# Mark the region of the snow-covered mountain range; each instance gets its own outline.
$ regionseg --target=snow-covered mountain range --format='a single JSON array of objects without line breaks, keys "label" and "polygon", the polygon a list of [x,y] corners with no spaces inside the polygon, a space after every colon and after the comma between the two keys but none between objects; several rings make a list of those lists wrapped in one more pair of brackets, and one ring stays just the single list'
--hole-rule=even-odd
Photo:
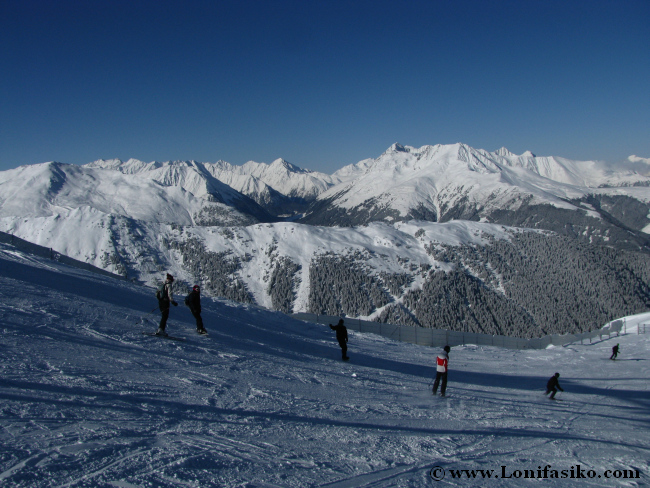
[{"label": "snow-covered mountain range", "polygon": [[[336,177],[301,169],[281,159],[275,161],[269,165],[263,163],[249,162],[241,166],[232,165],[226,162],[208,163],[187,162],[147,163],[133,159],[125,162],[117,160],[99,160],[84,166],[90,168],[110,169],[124,174],[137,175],[141,178],[154,180],[165,186],[179,186],[199,197],[216,196],[221,190],[215,180],[251,198],[267,210],[280,216],[294,212],[294,207],[302,208],[328,188],[341,181]],[[270,217],[251,211],[257,219],[269,219]]]},{"label": "snow-covered mountain range", "polygon": [[[218,163],[101,160],[82,166],[46,163],[0,172],[0,230],[143,283],[152,284],[168,271],[178,276],[180,286],[203,283],[205,292],[288,312],[306,311],[339,314],[428,326],[436,326],[528,336],[563,331],[585,330],[616,316],[637,313],[650,305],[649,277],[650,178],[632,170],[614,172],[598,162],[513,154],[504,148],[494,152],[474,149],[463,144],[411,147],[395,144],[379,157],[348,166],[331,175],[304,170],[282,160],[267,164],[250,162],[242,166]],[[542,285],[555,314],[530,302],[521,290]],[[575,296],[567,302],[564,291],[545,284],[546,275],[560,273]],[[444,307],[439,294],[455,297]],[[573,266],[590,269],[589,273],[575,274]],[[568,315],[573,318],[568,325],[560,320]],[[516,257],[536,255],[535,261]]]},{"label": "snow-covered mountain range", "polygon": [[[528,225],[557,230],[559,226],[548,220],[566,221],[565,210],[577,212],[601,232],[618,227],[627,227],[635,231],[647,230],[649,225],[650,177],[630,170],[615,172],[596,161],[575,161],[557,157],[538,157],[529,152],[517,156],[504,148],[494,152],[475,149],[463,144],[427,146],[416,148],[395,144],[377,159],[366,160],[345,168],[333,175],[345,180],[320,194],[303,221],[321,225],[359,225],[378,220],[390,221],[416,219],[442,222],[461,219],[510,224],[528,220]],[[540,217],[540,208],[554,216],[550,219]],[[625,218],[626,214],[635,213],[635,218]]]},{"label": "snow-covered mountain range", "polygon": [[[463,144],[427,146],[416,148],[394,144],[378,158],[365,160],[343,168],[331,175],[305,170],[279,159],[270,164],[250,162],[238,167],[225,162],[203,163],[192,161],[156,162],[101,160],[81,166],[52,163],[22,167],[0,173],[0,216],[41,216],[58,212],[62,206],[81,207],[86,202],[88,207],[141,220],[200,225],[224,225],[276,221],[290,219],[312,224],[349,226],[378,221],[392,222],[416,219],[432,221],[471,220],[504,223],[516,211],[519,216],[541,206],[562,210],[573,210],[587,217],[610,222],[637,231],[649,229],[650,177],[630,169],[616,172],[595,161],[575,161],[557,157],[538,157],[529,152],[517,156],[504,148],[491,152],[472,148]],[[132,203],[142,202],[137,210]]]}]

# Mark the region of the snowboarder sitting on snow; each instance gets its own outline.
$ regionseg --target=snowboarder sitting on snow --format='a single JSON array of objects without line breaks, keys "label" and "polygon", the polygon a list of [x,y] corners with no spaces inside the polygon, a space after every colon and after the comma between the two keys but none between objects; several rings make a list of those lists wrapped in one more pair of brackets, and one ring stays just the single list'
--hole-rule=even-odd
[{"label": "snowboarder sitting on snow", "polygon": [[196,321],[197,329],[198,334],[208,334],[204,327],[201,315],[200,292],[200,288],[198,285],[194,285],[192,290],[186,298],[185,301]]},{"label": "snowboarder sitting on snow", "polygon": [[344,361],[350,359],[347,355],[347,346],[348,338],[347,329],[344,325],[344,320],[341,318],[336,326],[329,324],[330,328],[336,331],[336,337],[342,350],[342,358]]},{"label": "snowboarder sitting on snow", "polygon": [[165,336],[169,335],[165,331],[167,319],[169,318],[170,304],[177,306],[178,304],[173,298],[173,293],[172,284],[174,280],[172,275],[168,273],[166,276],[166,280],[156,293],[159,303],[159,308],[162,314],[161,320],[156,334]]},{"label": "snowboarder sitting on snow", "polygon": [[440,396],[444,397],[445,395],[447,382],[448,362],[449,359],[448,354],[450,352],[450,348],[447,344],[441,353],[438,354],[437,359],[437,368],[436,377],[434,382],[432,391],[434,395],[437,394],[438,387],[440,383],[441,391]]},{"label": "snowboarder sitting on snow", "polygon": [[564,391],[559,384],[559,383],[558,379],[560,375],[559,373],[555,373],[555,375],[550,378],[547,383],[545,395],[551,393],[550,398],[550,399],[554,399],[556,393],[559,388],[560,391]]},{"label": "snowboarder sitting on snow", "polygon": [[612,354],[610,357],[611,360],[615,360],[619,351],[619,344],[616,344],[612,349]]}]

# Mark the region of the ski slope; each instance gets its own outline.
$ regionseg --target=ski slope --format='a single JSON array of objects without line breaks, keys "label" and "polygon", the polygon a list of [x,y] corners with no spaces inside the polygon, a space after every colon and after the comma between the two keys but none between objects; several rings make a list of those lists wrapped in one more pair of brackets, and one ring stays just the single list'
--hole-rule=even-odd
[{"label": "ski slope", "polygon": [[[296,321],[281,314],[226,301],[203,300],[203,317],[210,336],[197,336],[190,311],[182,305],[172,309],[167,332],[187,339],[184,343],[142,335],[155,329],[156,312],[147,315],[156,305],[152,290],[24,254],[4,245],[0,251],[0,485],[15,487],[336,487],[537,486],[539,479],[525,478],[526,470],[535,475],[548,465],[543,486],[647,486],[650,481],[650,388],[650,333],[638,335],[634,323],[650,319],[649,315],[628,320],[627,334],[591,344],[525,351],[469,346],[451,348],[448,398],[432,397],[430,387],[436,350],[350,332],[349,362],[343,364],[333,332],[327,327]],[[542,395],[547,379],[556,371],[561,372],[559,401],[552,402]],[[622,347],[617,362],[607,359],[616,342]]]}]

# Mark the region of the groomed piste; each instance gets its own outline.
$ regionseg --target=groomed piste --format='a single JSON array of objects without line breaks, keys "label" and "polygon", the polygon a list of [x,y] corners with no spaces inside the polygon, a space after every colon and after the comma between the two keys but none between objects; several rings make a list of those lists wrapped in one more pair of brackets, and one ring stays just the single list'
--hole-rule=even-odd
[{"label": "groomed piste", "polygon": [[[187,339],[180,343],[141,334],[156,329],[154,290],[25,254],[8,245],[0,245],[0,485],[18,487],[314,487],[534,486],[541,473],[546,486],[642,486],[650,483],[650,388],[650,333],[640,334],[635,324],[650,320],[644,316],[628,318],[627,334],[590,344],[525,351],[473,346],[453,347],[450,353],[447,398],[433,397],[431,388],[437,350],[350,331],[348,362],[342,362],[334,333],[327,327],[294,320],[281,313],[223,300],[203,300],[203,317],[209,336],[197,336],[191,312],[182,305],[171,310],[167,332]],[[558,371],[563,389],[552,402],[543,395],[547,379]],[[610,360],[611,348],[620,343],[618,359]]]}]

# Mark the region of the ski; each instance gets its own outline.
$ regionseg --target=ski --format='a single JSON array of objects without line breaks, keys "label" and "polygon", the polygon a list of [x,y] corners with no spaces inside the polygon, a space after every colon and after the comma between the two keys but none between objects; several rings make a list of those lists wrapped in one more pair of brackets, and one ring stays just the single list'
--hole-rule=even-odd
[{"label": "ski", "polygon": [[143,335],[147,335],[149,336],[178,341],[185,341],[185,338],[176,337],[167,335],[168,336],[159,335],[155,333],[146,332],[142,332]]}]

